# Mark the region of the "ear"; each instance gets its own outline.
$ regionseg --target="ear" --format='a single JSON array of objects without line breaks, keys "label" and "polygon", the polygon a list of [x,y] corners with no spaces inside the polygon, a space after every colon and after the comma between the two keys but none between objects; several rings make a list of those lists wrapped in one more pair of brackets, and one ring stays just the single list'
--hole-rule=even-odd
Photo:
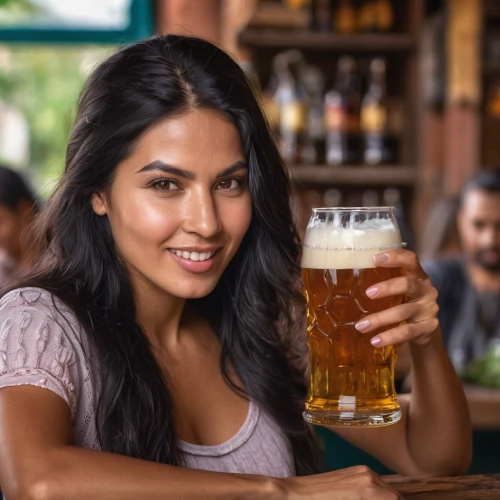
[{"label": "ear", "polygon": [[103,193],[99,192],[101,193],[94,193],[91,198],[91,203],[93,210],[97,215],[102,216],[106,215],[107,213],[107,206],[105,198]]}]

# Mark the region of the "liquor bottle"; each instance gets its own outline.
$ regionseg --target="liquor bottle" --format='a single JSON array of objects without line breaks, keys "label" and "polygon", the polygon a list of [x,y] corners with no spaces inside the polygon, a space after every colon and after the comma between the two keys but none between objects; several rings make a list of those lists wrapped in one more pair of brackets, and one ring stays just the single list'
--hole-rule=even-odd
[{"label": "liquor bottle", "polygon": [[305,66],[301,79],[308,96],[308,107],[307,112],[305,141],[302,153],[303,164],[319,164],[324,163],[325,135],[323,111],[324,89],[324,77],[322,71],[318,68],[314,66]]},{"label": "liquor bottle", "polygon": [[406,244],[405,248],[412,250],[414,249],[414,239],[413,234],[408,225],[407,218],[402,203],[402,196],[400,190],[393,187],[389,187],[384,190],[383,195],[383,202],[384,206],[390,206],[394,207],[394,213],[396,218],[403,242]]},{"label": "liquor bottle", "polygon": [[304,144],[307,106],[307,96],[301,85],[300,78],[300,72],[303,61],[301,53],[295,49],[276,55],[275,62],[275,71],[277,76],[278,84],[276,92],[274,95],[274,101],[278,109],[279,123],[279,132],[283,156],[288,162],[297,164],[302,162],[302,149]]},{"label": "liquor bottle", "polygon": [[331,30],[333,13],[332,8],[332,0],[310,0],[310,18],[309,27],[311,31],[320,32],[328,32]]},{"label": "liquor bottle", "polygon": [[371,62],[370,69],[370,81],[369,88],[361,103],[361,128],[363,136],[363,161],[368,164],[373,165],[395,162],[395,149],[394,140],[387,131],[388,113],[386,87],[386,65],[383,59],[375,59]]},{"label": "liquor bottle", "polygon": [[325,102],[324,111],[326,135],[326,160],[329,165],[355,164],[361,162],[360,153],[360,125],[359,121],[361,96],[360,91],[360,81],[356,73],[356,66],[353,58],[345,56],[339,59],[337,66],[337,76],[334,88],[325,94]]},{"label": "liquor bottle", "polygon": [[375,30],[377,25],[377,0],[362,0],[357,10],[357,31],[362,33],[371,32]]},{"label": "liquor bottle", "polygon": [[342,194],[340,190],[331,188],[324,192],[323,197],[323,207],[338,207],[342,206]]},{"label": "liquor bottle", "polygon": [[373,10],[374,8],[375,20],[375,30],[382,32],[386,32],[391,30],[394,24],[394,8],[390,0],[375,0]]},{"label": "liquor bottle", "polygon": [[378,192],[374,190],[367,190],[363,192],[362,197],[362,206],[365,207],[370,207],[379,206],[380,204],[380,197]]},{"label": "liquor bottle", "polygon": [[354,33],[356,30],[357,19],[356,18],[356,11],[353,0],[338,0],[336,9],[334,10],[333,25],[333,31],[340,33],[347,34]]}]

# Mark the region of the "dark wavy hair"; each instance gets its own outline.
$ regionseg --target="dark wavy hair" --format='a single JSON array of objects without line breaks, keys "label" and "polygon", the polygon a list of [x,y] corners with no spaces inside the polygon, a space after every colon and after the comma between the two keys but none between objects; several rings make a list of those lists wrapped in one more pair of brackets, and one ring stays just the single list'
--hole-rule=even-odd
[{"label": "dark wavy hair", "polygon": [[219,111],[229,118],[239,131],[249,170],[249,188],[253,205],[253,219],[240,247],[212,293],[196,301],[220,339],[222,352],[220,366],[226,382],[236,391],[228,376],[228,362],[233,364],[247,391],[278,423],[291,441],[298,475],[317,473],[319,468],[312,436],[301,416],[307,388],[304,375],[294,362],[291,332],[298,329],[292,311],[303,303],[297,288],[299,281],[299,244],[289,204],[290,187],[287,172],[258,103],[242,70],[227,54],[209,42],[191,37],[167,35],[156,37],[125,47],[100,64],[87,81],[80,98],[76,120],[68,145],[65,170],[60,183],[37,221],[39,263],[19,286],[38,286],[47,289],[70,306],[83,326],[99,362],[105,369],[96,415],[98,435],[102,450],[166,464],[181,465],[182,459],[175,443],[172,399],[165,379],[136,316],[135,302],[129,275],[117,255],[108,219],[94,214],[90,201],[93,193],[109,189],[117,166],[129,155],[142,134],[161,120],[179,115],[193,108],[205,108]]}]

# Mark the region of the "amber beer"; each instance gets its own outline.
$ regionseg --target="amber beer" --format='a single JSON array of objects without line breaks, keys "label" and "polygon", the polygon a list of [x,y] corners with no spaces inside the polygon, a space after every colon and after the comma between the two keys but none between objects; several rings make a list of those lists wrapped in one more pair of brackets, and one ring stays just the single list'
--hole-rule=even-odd
[{"label": "amber beer", "polygon": [[391,209],[334,209],[329,213],[322,209],[315,209],[305,237],[302,265],[304,292],[307,301],[308,341],[310,357],[310,388],[304,416],[308,422],[318,424],[363,425],[379,426],[397,422],[401,417],[394,387],[394,365],[398,349],[394,347],[374,348],[369,340],[382,330],[366,333],[358,332],[354,324],[369,314],[387,309],[403,302],[403,295],[371,300],[366,294],[366,290],[373,285],[402,275],[402,268],[375,268],[373,256],[385,249],[401,248],[401,237]]}]

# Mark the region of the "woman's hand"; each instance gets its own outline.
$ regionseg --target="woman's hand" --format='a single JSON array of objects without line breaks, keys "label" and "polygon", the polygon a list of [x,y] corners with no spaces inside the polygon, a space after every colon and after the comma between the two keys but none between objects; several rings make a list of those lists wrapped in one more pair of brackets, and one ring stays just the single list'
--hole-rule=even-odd
[{"label": "woman's hand", "polygon": [[300,500],[304,499],[311,500],[399,500],[403,498],[366,466],[356,466],[337,471],[302,477],[292,477],[281,480],[284,491],[284,498],[288,500]]},{"label": "woman's hand", "polygon": [[417,345],[424,346],[429,344],[439,325],[437,317],[439,309],[436,301],[438,293],[423,270],[415,253],[407,250],[390,250],[376,255],[375,260],[377,267],[402,267],[407,275],[376,284],[366,291],[368,297],[374,300],[385,297],[396,295],[404,295],[407,299],[406,303],[391,308],[374,314],[368,315],[355,325],[358,330],[366,333],[395,324],[399,325],[371,338],[371,343],[376,347],[380,347],[402,343],[408,341]]}]

